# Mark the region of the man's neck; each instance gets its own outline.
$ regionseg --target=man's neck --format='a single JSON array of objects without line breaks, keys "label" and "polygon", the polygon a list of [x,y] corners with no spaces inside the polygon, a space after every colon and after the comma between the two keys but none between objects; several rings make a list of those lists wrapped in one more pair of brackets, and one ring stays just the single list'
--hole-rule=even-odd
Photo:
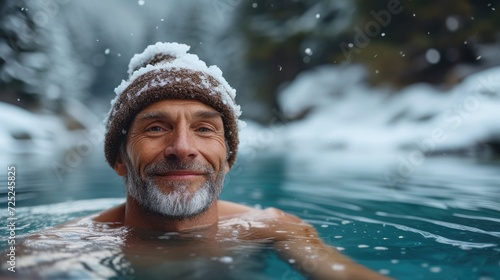
[{"label": "man's neck", "polygon": [[201,228],[209,227],[217,225],[218,221],[218,216],[217,201],[214,201],[206,211],[194,217],[187,219],[180,219],[170,218],[153,213],[141,206],[136,200],[129,196],[128,195],[125,207],[125,212],[123,224],[127,226],[144,228],[157,231],[166,232],[181,232]]}]

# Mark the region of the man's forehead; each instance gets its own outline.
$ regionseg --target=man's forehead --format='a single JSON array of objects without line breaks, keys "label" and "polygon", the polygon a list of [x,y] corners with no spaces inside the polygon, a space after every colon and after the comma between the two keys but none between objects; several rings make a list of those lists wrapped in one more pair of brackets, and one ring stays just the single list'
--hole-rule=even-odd
[{"label": "man's forehead", "polygon": [[162,100],[154,103],[145,108],[138,113],[135,118],[137,120],[144,119],[159,118],[171,116],[180,113],[188,113],[194,117],[203,118],[222,118],[222,114],[210,106],[198,101],[194,100]]}]

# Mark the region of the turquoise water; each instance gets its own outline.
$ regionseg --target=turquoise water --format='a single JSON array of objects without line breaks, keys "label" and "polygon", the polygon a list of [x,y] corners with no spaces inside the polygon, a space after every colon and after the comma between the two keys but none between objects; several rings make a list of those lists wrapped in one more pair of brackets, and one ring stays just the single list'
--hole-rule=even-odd
[{"label": "turquoise water", "polygon": [[[318,155],[290,155],[242,156],[227,178],[222,198],[256,207],[276,207],[296,215],[314,225],[324,240],[361,264],[397,279],[500,279],[500,161],[481,161],[464,158],[426,158],[423,164],[416,166],[394,186],[387,181],[386,174],[394,171],[397,161],[363,158],[333,153]],[[45,258],[57,258],[52,268],[60,271],[52,275],[68,278],[140,279],[144,276],[165,276],[165,271],[177,271],[172,277],[214,279],[223,276],[229,279],[302,279],[288,264],[280,260],[265,245],[227,241],[223,251],[232,258],[213,259],[198,253],[181,260],[165,260],[165,249],[157,246],[139,252],[130,247],[133,256],[157,262],[154,270],[130,271],[130,252],[121,251],[108,236],[122,233],[110,229],[94,229],[94,235],[80,240],[85,233],[75,230],[73,237],[69,233],[67,242],[47,244],[46,255],[41,254],[35,261]],[[124,193],[121,181],[98,155],[92,155],[60,176],[56,175],[49,161],[29,158],[12,161],[17,167],[16,210],[18,237],[105,209],[122,202]],[[188,236],[168,237],[169,242],[180,243],[197,241],[209,248],[209,241]],[[7,248],[7,234],[3,234],[0,241],[2,250]],[[1,218],[5,222],[8,216],[6,207],[2,207]],[[2,192],[2,204],[6,205],[6,187]],[[63,274],[62,263],[72,272]],[[1,185],[6,186],[5,174]]]}]

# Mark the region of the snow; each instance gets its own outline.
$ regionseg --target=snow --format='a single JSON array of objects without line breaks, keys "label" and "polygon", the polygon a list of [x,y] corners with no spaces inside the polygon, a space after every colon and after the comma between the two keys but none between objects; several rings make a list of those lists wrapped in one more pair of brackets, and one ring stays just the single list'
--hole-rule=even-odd
[{"label": "snow", "polygon": [[310,108],[323,105],[326,106],[325,102],[331,105],[335,106],[335,100],[334,96],[343,94],[348,91],[348,87],[355,87],[366,77],[366,73],[361,66],[353,67],[321,66],[308,72],[301,73],[294,81],[279,93],[278,100],[286,117],[293,117]]},{"label": "snow", "polygon": [[188,53],[190,46],[184,44],[180,44],[175,42],[171,43],[164,43],[158,42],[154,45],[150,45],[140,54],[135,54],[130,61],[128,68],[128,73],[130,77],[136,69],[143,65],[150,60],[155,56],[160,53],[166,54],[175,57],[182,57]]},{"label": "snow", "polygon": [[382,88],[374,88],[365,83],[366,70],[359,66],[324,66],[301,74],[279,93],[279,103],[286,117],[297,117],[303,112],[308,112],[305,118],[269,127],[263,127],[253,123],[241,133],[242,151],[253,151],[267,149],[290,151],[297,153],[314,153],[330,151],[342,151],[365,155],[372,154],[399,154],[403,151],[417,151],[436,154],[457,151],[473,151],[479,143],[500,141],[500,67],[491,68],[470,76],[448,91],[439,90],[429,84],[414,84],[396,92]]},{"label": "snow", "polygon": [[23,154],[29,155],[50,156],[56,156],[65,150],[69,150],[73,147],[83,144],[88,144],[82,142],[82,136],[86,142],[89,137],[95,137],[89,145],[96,145],[102,142],[100,135],[102,135],[102,128],[98,127],[99,122],[97,117],[76,99],[67,98],[66,102],[63,105],[68,115],[81,123],[84,127],[83,129],[71,130],[67,130],[62,116],[51,114],[40,114],[31,112],[11,104],[0,102],[0,118],[2,121],[0,124],[0,155],[7,157]]},{"label": "snow", "polygon": [[11,153],[16,154],[20,153],[39,154],[44,154],[51,153],[54,149],[59,150],[60,140],[60,136],[64,134],[65,130],[62,122],[54,117],[37,115],[16,106],[0,102],[0,118],[2,122],[0,126],[0,150],[2,154],[7,154]]}]

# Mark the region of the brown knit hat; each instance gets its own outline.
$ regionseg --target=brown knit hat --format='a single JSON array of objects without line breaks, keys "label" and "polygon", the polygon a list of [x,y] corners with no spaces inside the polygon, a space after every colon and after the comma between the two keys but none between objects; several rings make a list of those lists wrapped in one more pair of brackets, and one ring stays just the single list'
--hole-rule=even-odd
[{"label": "brown knit hat", "polygon": [[137,113],[151,104],[161,100],[170,99],[189,99],[199,101],[210,106],[222,114],[225,136],[230,151],[228,163],[231,167],[235,161],[239,142],[238,135],[238,118],[241,114],[240,108],[235,102],[236,91],[231,87],[222,76],[221,70],[215,66],[208,66],[195,55],[186,52],[191,48],[185,44],[159,42],[154,45],[148,46],[143,53],[134,55],[129,64],[128,72],[129,76],[128,80],[124,81],[115,89],[116,97],[111,103],[111,108],[105,121],[106,125],[105,140],[105,157],[110,166],[114,167],[119,148],[125,138],[130,125]]}]

